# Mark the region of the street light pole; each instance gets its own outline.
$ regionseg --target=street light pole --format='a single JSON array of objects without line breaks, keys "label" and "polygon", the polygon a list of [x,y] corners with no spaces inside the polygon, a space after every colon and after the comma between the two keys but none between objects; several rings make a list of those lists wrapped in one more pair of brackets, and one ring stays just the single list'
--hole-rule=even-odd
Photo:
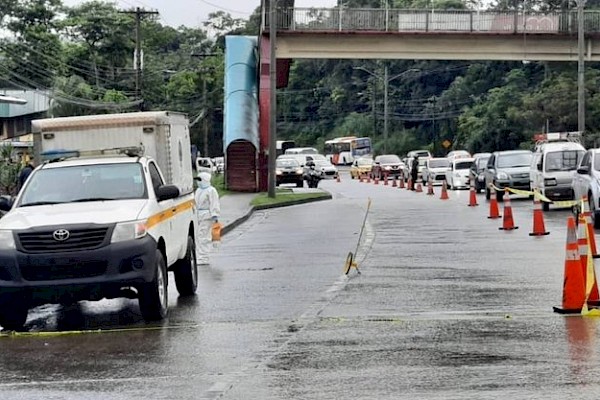
[{"label": "street light pole", "polygon": [[383,144],[384,154],[387,154],[388,130],[388,95],[389,83],[388,70],[388,66],[386,63],[384,66],[384,142]]},{"label": "street light pole", "polygon": [[268,166],[268,197],[272,199],[276,197],[276,135],[276,51],[276,31],[277,27],[276,18],[276,0],[269,0],[269,37],[270,51],[269,74],[270,89],[269,93],[270,97],[269,104],[269,143]]},{"label": "street light pole", "polygon": [[383,149],[384,153],[388,153],[387,152],[388,130],[389,112],[388,108],[389,84],[392,81],[409,73],[414,72],[420,72],[420,69],[412,68],[405,71],[390,78],[389,73],[388,65],[384,63],[384,75],[383,77],[361,66],[352,68],[354,69],[363,71],[373,76],[378,79],[383,81],[384,85],[384,112],[383,145]]}]

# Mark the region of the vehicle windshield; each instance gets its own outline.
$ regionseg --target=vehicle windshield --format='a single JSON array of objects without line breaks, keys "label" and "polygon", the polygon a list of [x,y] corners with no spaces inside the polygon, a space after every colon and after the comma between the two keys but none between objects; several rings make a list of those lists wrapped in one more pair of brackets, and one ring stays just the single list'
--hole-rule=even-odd
[{"label": "vehicle windshield", "polygon": [[532,153],[527,153],[516,153],[502,154],[498,156],[497,165],[498,168],[517,167],[525,167],[530,166],[532,155]]},{"label": "vehicle windshield", "polygon": [[455,163],[455,169],[457,170],[470,169],[471,166],[473,162],[471,161],[461,161]]},{"label": "vehicle windshield", "polygon": [[322,167],[331,167],[332,165],[329,161],[325,160],[318,159],[313,161],[315,165],[315,166]]},{"label": "vehicle windshield", "polygon": [[441,159],[437,160],[429,160],[429,168],[441,168],[448,167],[449,165],[449,160],[445,159]]},{"label": "vehicle windshield", "polygon": [[477,168],[482,169],[486,166],[490,157],[481,157],[483,158],[478,158],[477,163]]},{"label": "vehicle windshield", "polygon": [[276,161],[276,165],[279,169],[280,168],[299,167],[300,165],[298,161],[294,159],[289,158],[286,158],[282,159],[277,159]]},{"label": "vehicle windshield", "polygon": [[396,163],[400,163],[401,161],[399,157],[394,155],[383,155],[378,158],[378,162],[385,164]]},{"label": "vehicle windshield", "polygon": [[141,165],[137,163],[119,163],[117,164],[103,164],[41,169],[32,174],[23,191],[19,204],[21,206],[48,204],[56,204],[74,202],[131,199],[139,199],[148,198]]},{"label": "vehicle windshield", "polygon": [[556,171],[568,171],[575,170],[581,159],[583,157],[584,151],[579,150],[562,150],[564,151],[551,152],[547,153],[545,163],[545,169],[547,172]]},{"label": "vehicle windshield", "polygon": [[372,159],[364,159],[362,158],[357,160],[357,165],[360,166],[368,166],[372,165]]}]

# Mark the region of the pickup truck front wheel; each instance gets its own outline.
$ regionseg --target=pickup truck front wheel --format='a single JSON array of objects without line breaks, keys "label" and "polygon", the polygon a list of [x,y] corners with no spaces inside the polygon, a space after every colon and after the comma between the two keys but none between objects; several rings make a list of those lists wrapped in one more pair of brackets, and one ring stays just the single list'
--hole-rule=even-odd
[{"label": "pickup truck front wheel", "polygon": [[28,306],[26,301],[18,295],[5,295],[0,297],[0,325],[6,330],[11,330],[18,331],[22,330],[27,318],[28,312]]},{"label": "pickup truck front wheel", "polygon": [[161,252],[156,249],[155,260],[155,275],[152,281],[142,285],[139,289],[139,305],[141,313],[145,321],[155,321],[164,319],[167,315],[168,309],[168,291],[167,286],[168,282],[166,264],[163,256]]},{"label": "pickup truck front wheel", "polygon": [[189,235],[188,240],[185,258],[178,261],[175,267],[174,272],[176,288],[181,296],[189,296],[194,295],[197,289],[198,276],[197,263],[195,251],[195,243],[193,238]]}]

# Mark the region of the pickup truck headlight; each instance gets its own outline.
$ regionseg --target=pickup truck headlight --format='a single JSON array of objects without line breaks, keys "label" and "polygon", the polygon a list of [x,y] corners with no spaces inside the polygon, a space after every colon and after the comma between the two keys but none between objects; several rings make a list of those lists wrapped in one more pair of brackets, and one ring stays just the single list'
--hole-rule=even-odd
[{"label": "pickup truck headlight", "polygon": [[497,179],[505,180],[509,179],[509,175],[505,172],[498,172],[497,175]]},{"label": "pickup truck headlight", "polygon": [[0,250],[11,250],[16,248],[13,233],[11,230],[0,230]]},{"label": "pickup truck headlight", "polygon": [[111,243],[115,243],[130,240],[138,239],[146,236],[147,232],[146,224],[147,220],[139,220],[137,221],[132,221],[120,223],[116,225],[111,238]]}]

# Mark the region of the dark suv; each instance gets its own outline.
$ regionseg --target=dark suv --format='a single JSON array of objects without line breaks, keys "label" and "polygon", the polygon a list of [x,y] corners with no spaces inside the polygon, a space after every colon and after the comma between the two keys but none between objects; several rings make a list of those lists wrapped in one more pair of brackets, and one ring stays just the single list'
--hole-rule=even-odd
[{"label": "dark suv", "polygon": [[[530,189],[530,166],[533,154],[530,150],[512,150],[510,151],[499,151],[492,153],[484,170],[486,199],[490,199],[491,193],[490,184],[502,189],[507,187],[529,191]],[[504,191],[497,191],[497,198],[499,201],[503,199]]]},{"label": "dark suv", "polygon": [[391,154],[382,155],[376,156],[373,162],[371,173],[371,179],[383,179],[387,175],[388,178],[398,178],[402,175],[403,163],[397,155]]}]

